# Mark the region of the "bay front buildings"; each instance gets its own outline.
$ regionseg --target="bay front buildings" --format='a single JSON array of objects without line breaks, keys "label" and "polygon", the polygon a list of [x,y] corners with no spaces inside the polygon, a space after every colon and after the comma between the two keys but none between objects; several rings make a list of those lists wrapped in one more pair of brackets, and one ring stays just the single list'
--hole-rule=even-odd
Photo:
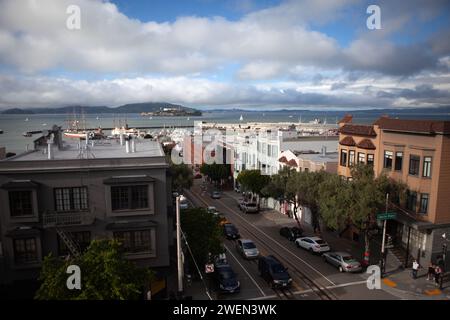
[{"label": "bay front buildings", "polygon": [[351,179],[351,167],[357,163],[365,163],[373,166],[375,175],[386,174],[391,178],[404,183],[407,187],[407,198],[403,206],[391,208],[397,212],[397,219],[388,222],[388,231],[398,245],[405,247],[414,258],[428,262],[442,255],[442,246],[446,240],[442,235],[450,236],[450,121],[413,120],[395,119],[387,117],[381,117],[371,125],[353,124],[351,116],[346,116],[339,122],[339,157],[338,174],[347,179]]},{"label": "bay front buildings", "polygon": [[0,161],[0,283],[11,284],[21,280],[36,280],[44,257],[51,253],[55,256],[73,255],[87,247],[92,240],[117,238],[122,242],[128,258],[140,266],[150,267],[158,272],[162,280],[169,265],[169,246],[172,242],[172,208],[170,178],[167,173],[167,164],[160,144],[154,141],[136,142],[124,141],[125,146],[114,140],[87,143],[63,141],[60,130],[55,129],[36,141],[35,150]]}]

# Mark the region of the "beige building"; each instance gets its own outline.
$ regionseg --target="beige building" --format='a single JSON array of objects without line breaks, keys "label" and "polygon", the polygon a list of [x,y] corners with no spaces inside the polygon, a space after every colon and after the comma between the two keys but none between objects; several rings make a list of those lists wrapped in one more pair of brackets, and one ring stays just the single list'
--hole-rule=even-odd
[{"label": "beige building", "polygon": [[327,152],[326,148],[322,148],[322,152],[306,151],[293,151],[289,150],[283,151],[280,155],[279,160],[279,169],[280,169],[286,166],[293,168],[300,172],[307,171],[315,172],[323,170],[330,173],[337,173],[338,153],[336,152]]},{"label": "beige building", "polygon": [[390,177],[407,185],[407,199],[405,208],[396,208],[398,214],[397,219],[388,223],[388,231],[397,244],[408,248],[409,253],[414,257],[428,261],[442,254],[443,234],[450,235],[450,121],[411,120],[393,119],[386,117],[381,117],[374,123],[370,125],[352,124],[352,116],[346,116],[340,121],[339,156],[338,174],[351,180],[350,168],[357,162],[372,164],[376,175],[384,173]]}]

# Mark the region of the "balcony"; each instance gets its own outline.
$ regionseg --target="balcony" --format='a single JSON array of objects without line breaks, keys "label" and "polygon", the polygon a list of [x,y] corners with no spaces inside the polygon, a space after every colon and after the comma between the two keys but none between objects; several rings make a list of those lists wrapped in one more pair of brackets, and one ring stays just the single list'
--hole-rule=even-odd
[{"label": "balcony", "polygon": [[43,213],[43,224],[44,228],[57,227],[71,226],[88,225],[92,224],[94,221],[94,217],[92,213],[88,211],[82,212],[63,212],[65,213],[49,212],[48,211]]}]

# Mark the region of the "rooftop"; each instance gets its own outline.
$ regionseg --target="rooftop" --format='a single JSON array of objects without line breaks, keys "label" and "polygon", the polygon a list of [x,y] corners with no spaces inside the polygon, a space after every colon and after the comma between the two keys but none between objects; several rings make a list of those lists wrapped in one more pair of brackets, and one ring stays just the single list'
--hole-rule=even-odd
[{"label": "rooftop", "polygon": [[[88,145],[86,150],[86,145],[83,140],[80,145],[84,148],[79,149],[79,143],[71,140],[64,140],[63,147],[59,150],[56,144],[52,146],[53,157],[52,161],[59,160],[94,159],[110,159],[131,158],[160,157],[164,156],[163,150],[159,143],[155,141],[143,140],[135,140],[136,148],[136,152],[127,153],[125,145],[122,146],[117,140],[105,140],[107,141],[94,140],[94,145]],[[23,153],[13,157],[3,160],[6,162],[33,161],[48,160],[47,147],[42,147],[32,151]],[[130,151],[131,149],[131,142],[130,144]]]},{"label": "rooftop", "polygon": [[381,117],[373,124],[379,126],[383,130],[388,130],[406,132],[420,133],[429,134],[450,134],[450,121],[421,120],[398,119],[394,119],[387,117]]}]

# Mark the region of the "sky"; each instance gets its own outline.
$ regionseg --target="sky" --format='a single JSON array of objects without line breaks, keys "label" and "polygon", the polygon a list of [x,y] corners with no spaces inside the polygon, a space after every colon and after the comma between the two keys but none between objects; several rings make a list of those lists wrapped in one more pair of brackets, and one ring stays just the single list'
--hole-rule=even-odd
[{"label": "sky", "polygon": [[[55,107],[72,105],[113,106],[138,102],[170,102],[203,109],[226,108],[246,108],[255,110],[286,109],[348,109],[436,107],[450,105],[450,0],[390,0],[382,1],[332,0],[153,0],[0,0],[0,109],[12,108]],[[366,22],[371,14],[366,12],[370,4],[380,7],[381,29],[368,29]],[[66,11],[71,4],[79,8],[80,28],[67,28],[67,22],[74,21],[72,13]]]}]

